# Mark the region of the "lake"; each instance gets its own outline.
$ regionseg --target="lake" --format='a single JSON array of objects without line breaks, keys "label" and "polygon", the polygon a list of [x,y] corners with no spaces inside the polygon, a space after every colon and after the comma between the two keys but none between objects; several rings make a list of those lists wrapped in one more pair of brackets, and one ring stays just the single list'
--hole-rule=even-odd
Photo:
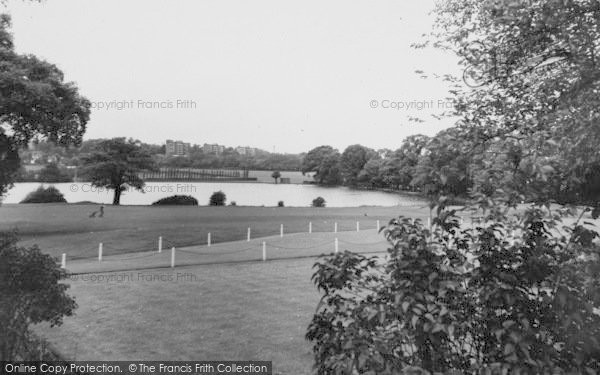
[{"label": "lake", "polygon": [[[260,183],[184,182],[147,182],[143,193],[135,190],[129,190],[124,192],[121,198],[121,205],[148,205],[161,198],[173,195],[190,195],[196,198],[200,205],[207,205],[211,194],[216,191],[222,190],[227,195],[227,205],[233,201],[242,206],[276,206],[279,201],[284,201],[285,206],[296,206],[303,207],[310,206],[313,199],[319,196],[324,198],[328,207],[390,206],[422,206],[426,205],[424,200],[416,196],[407,194],[372,191],[355,190],[344,187],[325,187],[310,185]],[[51,184],[62,192],[69,203],[88,201],[108,204],[112,203],[113,191],[95,187],[88,183],[59,183]],[[30,192],[39,187],[40,183],[16,183],[3,199],[3,203],[18,203]]]}]

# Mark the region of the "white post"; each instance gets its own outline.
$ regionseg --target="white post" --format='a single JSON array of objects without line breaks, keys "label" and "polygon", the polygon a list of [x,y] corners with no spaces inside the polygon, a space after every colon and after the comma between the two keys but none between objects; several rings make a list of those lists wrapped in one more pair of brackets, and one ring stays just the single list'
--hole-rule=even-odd
[{"label": "white post", "polygon": [[380,228],[380,220],[377,220],[377,230],[381,229]]},{"label": "white post", "polygon": [[66,253],[63,253],[62,256],[61,263],[61,267],[62,269],[66,269]]},{"label": "white post", "polygon": [[249,227],[247,231],[247,240],[249,243],[251,236],[251,228]]},{"label": "white post", "polygon": [[158,243],[158,252],[161,253],[162,251],[163,244],[163,240],[162,236],[159,236]]},{"label": "white post", "polygon": [[103,249],[103,243],[99,243],[98,252],[98,261],[102,261]]},{"label": "white post", "polygon": [[283,224],[281,224],[280,227],[280,237],[283,237],[284,230],[283,228]]},{"label": "white post", "polygon": [[338,253],[339,251],[339,245],[338,238],[335,238],[335,253]]},{"label": "white post", "polygon": [[359,221],[357,221],[356,224],[356,231],[359,232],[360,230]]},{"label": "white post", "polygon": [[175,266],[175,247],[172,247],[171,252],[171,268],[174,268]]},{"label": "white post", "polygon": [[312,222],[309,222],[309,233],[312,233]]},{"label": "white post", "polygon": [[338,231],[338,224],[339,223],[335,222],[334,227],[334,233],[337,233]]},{"label": "white post", "polygon": [[265,261],[266,261],[266,256],[267,258],[266,251],[266,242],[263,241],[262,244],[262,260]]},{"label": "white post", "polygon": [[211,234],[209,231],[207,238],[207,246],[210,247],[211,245]]}]

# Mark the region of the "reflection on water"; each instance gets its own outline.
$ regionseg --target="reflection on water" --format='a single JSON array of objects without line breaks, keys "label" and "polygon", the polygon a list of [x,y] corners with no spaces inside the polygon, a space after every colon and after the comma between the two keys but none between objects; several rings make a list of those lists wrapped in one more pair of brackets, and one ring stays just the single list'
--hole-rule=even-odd
[{"label": "reflection on water", "polygon": [[[126,190],[121,197],[121,205],[148,205],[157,200],[172,195],[190,195],[196,198],[200,205],[206,205],[212,193],[219,190],[223,191],[227,196],[227,203],[234,201],[239,205],[246,206],[276,206],[279,201],[284,201],[285,206],[310,206],[313,199],[321,195],[326,201],[328,207],[388,206],[420,206],[425,205],[423,200],[411,195],[373,191],[354,190],[343,187],[323,187],[310,185],[251,183],[222,183],[216,182],[198,183],[176,182],[148,182],[142,192],[135,190]],[[70,203],[87,201],[112,204],[113,191],[92,186],[88,183],[58,183],[52,185],[59,189]],[[8,193],[2,203],[18,203],[30,192],[38,187],[39,183],[17,183]]]}]

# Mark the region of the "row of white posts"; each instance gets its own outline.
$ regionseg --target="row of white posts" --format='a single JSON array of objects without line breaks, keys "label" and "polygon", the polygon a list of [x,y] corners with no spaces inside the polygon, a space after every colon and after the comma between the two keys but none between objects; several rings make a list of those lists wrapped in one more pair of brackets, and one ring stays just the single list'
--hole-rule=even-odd
[{"label": "row of white posts", "polygon": [[[102,262],[103,254],[103,243],[99,243],[98,252],[98,261]],[[161,253],[163,248],[163,237],[159,235],[158,242],[158,252]],[[175,257],[175,247],[172,247],[171,260],[171,267],[174,267]],[[63,252],[61,262],[61,268],[66,268],[66,254]],[[267,243],[263,242],[263,260],[266,260],[266,244]],[[247,228],[247,241],[251,241],[251,228]],[[211,245],[211,234],[209,231],[207,238],[207,246],[210,247]],[[284,233],[284,227],[282,223],[280,226],[280,237],[283,237]],[[335,242],[335,252],[337,253],[339,250],[338,240],[336,237]],[[338,224],[336,221],[334,224],[334,233],[338,233]],[[356,223],[356,232],[360,231],[360,224],[358,220]],[[309,233],[312,233],[312,222],[309,222]],[[380,227],[380,220],[377,220],[377,229],[381,228]]]},{"label": "row of white posts", "polygon": [[[102,262],[103,252],[103,243],[99,243],[98,252],[98,261]],[[171,267],[175,267],[175,247],[172,247],[171,252]],[[66,254],[63,252],[61,260],[61,268],[66,269]],[[163,246],[163,240],[162,236],[159,236],[158,243],[158,252],[161,253]],[[262,253],[262,258],[264,262],[267,258],[266,253],[266,242],[263,242]],[[335,238],[334,247],[335,245],[335,253],[338,253],[339,249],[339,243],[337,238]],[[211,234],[209,231],[207,238],[207,246],[210,247],[211,245]],[[248,228],[247,233],[247,241],[251,241],[251,228]],[[280,226],[280,237],[283,237],[284,231],[284,227],[282,223]],[[334,233],[338,233],[338,224],[336,221],[334,224]],[[360,231],[360,225],[358,221],[356,223],[356,232]],[[312,222],[309,222],[309,233],[312,233]],[[428,226],[431,231],[431,218],[428,218]],[[377,229],[381,228],[380,227],[380,220],[377,220]],[[460,221],[462,227],[464,220],[461,216]]]},{"label": "row of white posts", "polygon": [[[262,243],[262,261],[266,261],[267,259],[267,250],[266,243],[264,240]],[[176,252],[175,247],[171,247],[171,260],[170,267],[173,268],[175,267],[175,258]],[[335,238],[334,245],[334,249],[335,253],[339,253],[339,243],[338,238]]]},{"label": "row of white posts", "polygon": [[[251,229],[250,226],[247,230],[247,242],[251,241]],[[282,223],[280,226],[280,237],[283,237],[284,233],[284,226]],[[338,224],[336,221],[334,224],[334,233],[338,233]],[[360,230],[360,223],[358,220],[356,223],[356,231],[359,232]],[[309,222],[309,224],[308,233],[312,233],[312,222]],[[377,228],[379,231],[380,225],[380,220],[377,220]],[[208,233],[208,246],[210,246],[210,233]]]},{"label": "row of white posts", "polygon": [[[265,261],[267,260],[266,242],[264,240],[262,243],[262,260]],[[171,249],[171,268],[175,268],[175,255],[176,251],[174,246]],[[100,242],[98,252],[98,259],[101,263],[102,259],[103,244]],[[63,252],[61,262],[61,268],[66,269],[66,254]],[[335,253],[339,253],[339,243],[338,238],[335,238],[334,247]],[[161,253],[162,251],[162,235],[159,238],[159,247],[158,252]]]}]

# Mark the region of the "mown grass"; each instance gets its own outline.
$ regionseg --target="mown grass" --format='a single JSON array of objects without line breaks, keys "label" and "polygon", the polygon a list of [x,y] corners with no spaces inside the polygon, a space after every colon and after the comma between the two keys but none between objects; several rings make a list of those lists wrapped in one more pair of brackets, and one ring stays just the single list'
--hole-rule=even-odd
[{"label": "mown grass", "polygon": [[356,229],[356,221],[360,222],[361,229],[375,229],[377,219],[383,224],[400,215],[424,219],[429,216],[429,209],[422,207],[368,207],[346,208],[250,207],[218,207],[106,206],[104,218],[89,218],[89,214],[99,207],[95,205],[49,204],[33,204],[27,205],[7,204],[0,207],[0,230],[18,229],[23,245],[38,244],[43,251],[56,256],[66,253],[70,259],[97,256],[98,243],[103,242],[105,255],[153,250],[157,248],[157,240],[160,235],[171,245],[179,247],[206,244],[207,233],[211,233],[213,243],[246,239],[247,227],[251,227],[252,238],[277,235],[283,223],[285,233],[308,232],[308,223],[312,222],[313,232],[332,232],[336,221],[339,231],[352,231]]},{"label": "mown grass", "polygon": [[68,359],[80,360],[273,360],[275,374],[310,374],[313,361],[310,344],[304,339],[305,332],[320,297],[310,280],[314,258],[250,263],[186,267],[149,271],[126,271],[103,275],[113,275],[113,281],[69,281],[72,287],[69,292],[75,296],[79,306],[75,316],[65,319],[63,327],[53,328],[41,326],[36,330],[47,338]]}]

